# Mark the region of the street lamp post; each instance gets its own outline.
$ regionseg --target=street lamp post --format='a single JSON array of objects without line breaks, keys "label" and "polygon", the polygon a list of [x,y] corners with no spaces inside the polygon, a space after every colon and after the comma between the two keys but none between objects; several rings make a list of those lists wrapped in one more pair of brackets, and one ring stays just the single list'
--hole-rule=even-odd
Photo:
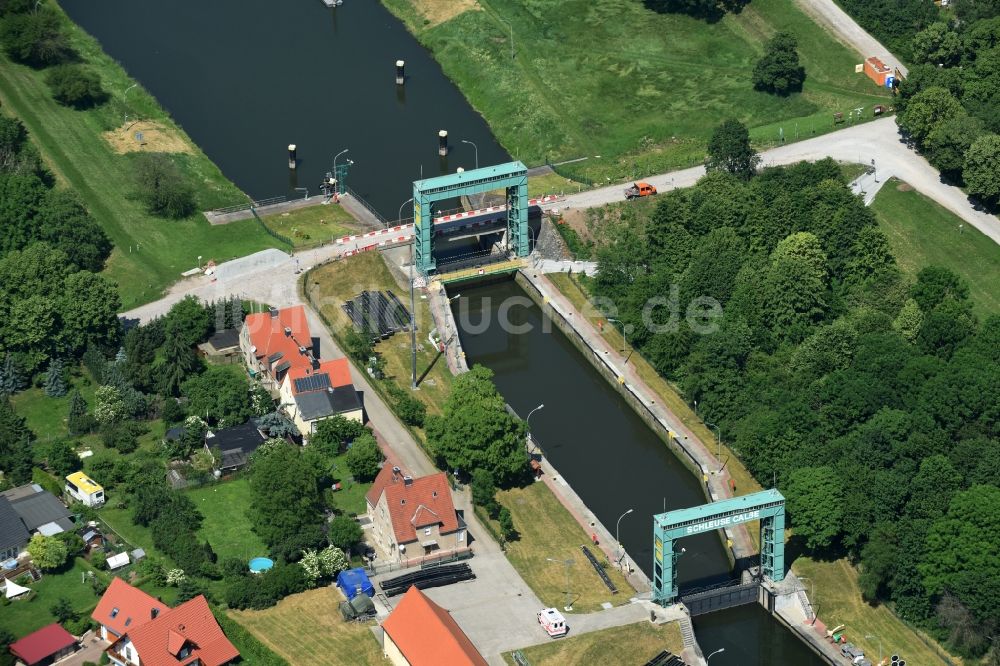
[{"label": "street lamp post", "polygon": [[717,650],[708,655],[706,659],[706,663],[714,656],[725,651],[725,648],[721,648]]},{"label": "street lamp post", "polygon": [[721,428],[716,425],[711,423],[705,422],[705,425],[717,430],[717,443],[718,447],[717,458],[721,463],[721,448],[722,444],[721,439]]},{"label": "street lamp post", "polygon": [[125,89],[123,94],[122,101],[123,106],[126,106],[126,112],[124,115],[124,124],[128,124],[128,116],[126,102],[127,95],[129,91],[137,86],[139,84],[135,83]]},{"label": "street lamp post", "polygon": [[342,185],[340,181],[341,177],[337,170],[337,161],[340,156],[345,154],[345,153],[349,152],[349,149],[344,149],[335,155],[333,161],[333,170],[334,178],[338,179],[337,182],[337,191],[341,193],[344,191]]},{"label": "street lamp post", "polygon": [[565,584],[566,602],[564,608],[564,610],[568,612],[573,610],[571,602],[571,595],[569,581],[569,576],[570,568],[574,562],[572,559],[560,560],[550,558],[546,558],[547,561],[555,563],[560,563],[565,565]]},{"label": "street lamp post", "polygon": [[477,145],[473,142],[468,140],[462,139],[460,142],[472,145],[475,151],[475,168],[477,169],[479,168],[478,155],[478,149]]},{"label": "street lamp post", "polygon": [[878,183],[877,172],[876,163],[874,158],[872,158],[871,162],[873,169],[874,180],[877,184]]},{"label": "street lamp post", "polygon": [[[417,390],[416,358],[415,306],[414,283],[413,268],[414,256],[413,247],[417,240],[415,228],[410,245],[409,279],[410,297],[410,319],[412,372],[411,379],[411,390]],[[415,200],[411,197],[399,207],[398,216],[398,222],[401,222],[402,208]]]},{"label": "street lamp post", "polygon": [[630,508],[619,517],[616,523],[616,541],[618,548],[619,553],[618,560],[620,560],[623,554],[623,549],[620,541],[619,534],[619,529],[621,520],[627,515],[633,513],[634,508]]},{"label": "street lamp post", "polygon": [[[621,320],[612,318],[606,319],[610,322],[614,322],[620,324],[622,328],[623,342],[623,353],[627,352],[627,341],[625,324]],[[627,356],[625,362],[627,365]]]},{"label": "street lamp post", "polygon": [[881,639],[879,635],[870,634],[866,634],[865,638],[869,640],[873,638],[877,639],[879,644],[879,664],[883,663],[882,662],[882,646]]}]

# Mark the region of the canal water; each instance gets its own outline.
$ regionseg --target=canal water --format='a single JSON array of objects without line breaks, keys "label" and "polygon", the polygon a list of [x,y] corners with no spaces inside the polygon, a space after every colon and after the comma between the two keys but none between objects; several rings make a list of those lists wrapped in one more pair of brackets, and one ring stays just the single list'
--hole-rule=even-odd
[{"label": "canal water", "polygon": [[[70,17],[101,42],[104,49],[151,92],[223,172],[244,191],[256,199],[288,194],[291,187],[306,187],[313,195],[337,153],[346,148],[351,151],[337,160],[354,159],[347,182],[387,218],[396,219],[400,205],[412,195],[412,181],[475,166],[476,150],[461,139],[477,144],[479,164],[488,165],[511,160],[480,115],[473,110],[429,54],[377,0],[346,0],[338,9],[326,9],[320,0],[99,0],[59,0]],[[287,167],[287,145],[296,143],[300,162],[294,183]],[[445,160],[437,157],[438,130],[449,130],[451,152]],[[407,82],[402,88],[395,85],[395,60],[406,60]]]},{"label": "canal water", "polygon": [[[531,431],[549,459],[604,525],[613,531],[619,516],[632,507],[635,511],[621,520],[620,537],[627,553],[648,576],[652,576],[652,516],[663,511],[706,503],[697,479],[673,454],[559,330],[547,323],[541,312],[512,280],[475,287],[460,286],[461,298],[452,304],[468,363],[479,363],[494,370],[496,385],[509,404],[523,417],[540,404],[546,405],[531,417]],[[694,624],[699,643],[706,653],[725,647],[726,651],[713,659],[713,666],[818,666],[824,663],[758,605],[754,605],[698,617]],[[686,550],[678,562],[681,591],[731,579],[725,551],[716,533],[705,533],[679,542]],[[508,333],[513,325],[522,332]]]}]

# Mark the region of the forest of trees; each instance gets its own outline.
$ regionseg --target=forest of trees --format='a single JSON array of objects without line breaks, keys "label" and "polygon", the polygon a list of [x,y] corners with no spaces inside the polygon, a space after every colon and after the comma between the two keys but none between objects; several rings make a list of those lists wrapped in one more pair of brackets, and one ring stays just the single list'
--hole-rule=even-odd
[{"label": "forest of trees", "polygon": [[[616,305],[618,318],[636,330],[628,338],[663,375],[675,381],[703,418],[716,424],[757,479],[769,486],[774,480],[786,495],[797,546],[825,557],[846,554],[859,564],[864,595],[871,602],[891,602],[898,614],[935,632],[964,654],[984,654],[997,630],[1000,601],[1000,556],[991,544],[1000,509],[1000,316],[980,323],[973,315],[965,282],[945,268],[927,267],[912,281],[903,276],[871,212],[848,190],[837,163],[828,160],[765,170],[747,181],[722,169],[711,172],[692,188],[665,193],[649,217],[626,205],[603,210],[598,241],[599,272],[591,284],[594,293]],[[671,319],[671,299],[688,321]]]}]

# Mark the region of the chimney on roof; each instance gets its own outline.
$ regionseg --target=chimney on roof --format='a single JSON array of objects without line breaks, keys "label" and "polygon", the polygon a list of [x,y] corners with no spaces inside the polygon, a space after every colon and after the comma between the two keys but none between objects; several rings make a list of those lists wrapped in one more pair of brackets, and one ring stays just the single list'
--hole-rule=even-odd
[{"label": "chimney on roof", "polygon": [[404,483],[407,487],[408,486],[412,485],[413,481],[413,477],[408,475],[403,477],[404,479]]},{"label": "chimney on roof", "polygon": [[392,466],[392,475],[393,481],[395,481],[397,476],[399,475],[401,471],[400,467],[396,466]]},{"label": "chimney on roof", "polygon": [[291,337],[292,333],[292,329],[289,327],[285,327],[284,329],[284,333],[287,337]]},{"label": "chimney on roof", "polygon": [[269,313],[271,318],[276,318],[278,315],[278,309],[273,307],[269,308]]},{"label": "chimney on roof", "polygon": [[305,355],[307,350],[305,346],[301,346],[301,344],[298,349],[300,354]]}]

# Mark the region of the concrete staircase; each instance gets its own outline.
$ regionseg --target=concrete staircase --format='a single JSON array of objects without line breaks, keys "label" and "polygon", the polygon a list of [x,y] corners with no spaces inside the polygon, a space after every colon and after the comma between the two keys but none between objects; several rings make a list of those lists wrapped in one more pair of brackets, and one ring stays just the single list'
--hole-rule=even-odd
[{"label": "concrete staircase", "polygon": [[697,646],[690,617],[686,616],[679,619],[678,621],[682,636],[683,644],[685,648],[697,649]]}]

